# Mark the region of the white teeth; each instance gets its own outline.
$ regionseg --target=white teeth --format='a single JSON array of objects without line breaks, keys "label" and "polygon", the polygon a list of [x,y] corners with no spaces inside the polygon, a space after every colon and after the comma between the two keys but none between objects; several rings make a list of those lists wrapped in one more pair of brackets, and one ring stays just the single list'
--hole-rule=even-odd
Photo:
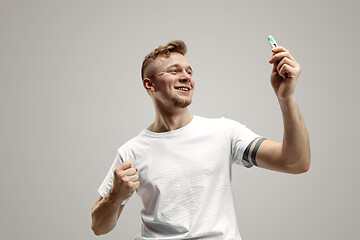
[{"label": "white teeth", "polygon": [[176,88],[183,91],[189,91],[189,89],[185,88]]}]

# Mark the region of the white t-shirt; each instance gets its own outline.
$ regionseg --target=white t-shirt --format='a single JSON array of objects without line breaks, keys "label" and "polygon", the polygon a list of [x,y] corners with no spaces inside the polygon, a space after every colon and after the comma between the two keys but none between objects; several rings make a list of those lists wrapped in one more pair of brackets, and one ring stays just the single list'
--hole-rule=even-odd
[{"label": "white t-shirt", "polygon": [[114,169],[124,161],[130,161],[138,170],[140,185],[136,192],[141,197],[144,207],[141,212],[142,221],[141,234],[136,236],[136,240],[195,239],[203,239],[240,240],[231,184],[231,167],[233,163],[245,166],[242,159],[244,151],[251,141],[259,136],[238,122],[224,118],[211,119],[195,116],[191,122],[185,126],[177,130],[160,133],[152,132],[146,129],[120,147],[113,163],[99,190],[100,195],[104,197],[112,186]]}]

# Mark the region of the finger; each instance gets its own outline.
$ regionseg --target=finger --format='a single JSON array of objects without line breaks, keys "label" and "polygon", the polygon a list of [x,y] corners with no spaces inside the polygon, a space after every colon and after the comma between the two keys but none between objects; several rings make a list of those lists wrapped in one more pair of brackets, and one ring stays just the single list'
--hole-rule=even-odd
[{"label": "finger", "polygon": [[122,175],[125,176],[131,176],[136,174],[136,169],[134,168],[129,168],[125,170]]},{"label": "finger", "polygon": [[296,70],[292,67],[286,64],[284,64],[279,71],[278,70],[280,76],[281,76],[285,79],[291,77],[295,76],[294,75],[294,70]]},{"label": "finger", "polygon": [[127,185],[130,186],[139,180],[137,176],[136,178],[137,175],[132,175],[134,176],[126,176],[122,178],[122,182]]},{"label": "finger", "polygon": [[297,65],[296,61],[293,60],[286,57],[284,57],[280,62],[279,64],[283,65],[282,64],[284,63],[289,64],[287,65],[291,65],[290,66],[295,68]]},{"label": "finger", "polygon": [[272,72],[275,73],[277,73],[277,68],[279,64],[279,62],[274,62],[273,64],[273,68]]},{"label": "finger", "polygon": [[128,182],[128,185],[127,185],[130,190],[131,188],[134,192],[140,185],[140,182],[138,181],[134,181],[136,182]]},{"label": "finger", "polygon": [[293,57],[291,56],[289,52],[279,52],[281,53],[277,53],[274,55],[272,57],[269,61],[269,63],[273,63],[277,61],[281,61],[282,59],[286,57],[293,61],[295,61]]},{"label": "finger", "polygon": [[273,54],[274,53],[285,52],[289,52],[287,49],[281,46],[279,46],[272,49]]},{"label": "finger", "polygon": [[133,183],[133,189],[135,190],[140,186],[140,182],[138,181],[137,181]]},{"label": "finger", "polygon": [[125,170],[131,168],[132,164],[130,161],[126,161],[122,163],[117,167],[119,170]]},{"label": "finger", "polygon": [[114,175],[116,175],[118,177],[122,178],[126,176],[134,175],[136,173],[136,169],[134,168],[130,168],[132,167],[125,169],[123,169],[123,166],[121,166],[117,167],[114,171]]},{"label": "finger", "polygon": [[286,58],[284,57],[291,59],[289,60],[295,61],[293,57],[287,52],[280,52],[282,53],[278,53],[272,56],[272,57],[269,61],[269,63],[273,63],[279,61],[280,61],[284,58]]},{"label": "finger", "polygon": [[282,65],[282,67],[278,70],[278,74],[284,79],[288,78],[287,77],[286,72],[287,65]]},{"label": "finger", "polygon": [[139,180],[139,177],[136,173],[135,175],[127,176],[126,179],[127,180],[130,182],[135,182]]},{"label": "finger", "polygon": [[279,63],[277,67],[277,71],[280,72],[281,67],[285,64],[289,65],[290,66],[295,68],[296,67],[296,63],[295,62],[291,60],[286,57],[282,59]]},{"label": "finger", "polygon": [[132,163],[131,166],[132,167],[136,169],[136,171],[138,171],[138,167],[137,169]]}]

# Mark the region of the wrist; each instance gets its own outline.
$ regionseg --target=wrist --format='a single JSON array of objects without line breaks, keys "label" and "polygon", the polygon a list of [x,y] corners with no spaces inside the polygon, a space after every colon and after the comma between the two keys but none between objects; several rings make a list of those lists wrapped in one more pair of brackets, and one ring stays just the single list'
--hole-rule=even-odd
[{"label": "wrist", "polygon": [[294,96],[293,94],[285,97],[279,97],[279,96],[277,97],[280,104],[284,104],[296,102],[295,94]]},{"label": "wrist", "polygon": [[121,204],[125,199],[126,198],[119,197],[119,195],[110,190],[109,192],[104,198],[109,204],[116,205],[116,206]]},{"label": "wrist", "polygon": [[294,95],[284,98],[278,98],[278,100],[281,110],[283,114],[293,112],[297,109],[298,109],[298,107],[296,99]]}]

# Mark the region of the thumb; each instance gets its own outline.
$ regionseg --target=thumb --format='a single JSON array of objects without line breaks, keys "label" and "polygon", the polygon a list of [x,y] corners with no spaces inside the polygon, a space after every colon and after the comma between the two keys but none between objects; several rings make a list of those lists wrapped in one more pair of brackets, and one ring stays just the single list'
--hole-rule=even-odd
[{"label": "thumb", "polygon": [[279,63],[280,62],[276,61],[273,63],[273,67],[272,71],[273,73],[277,73],[277,68]]},{"label": "thumb", "polygon": [[133,164],[131,164],[131,168],[135,168],[136,170],[137,171],[138,171],[138,167],[137,169]]}]

